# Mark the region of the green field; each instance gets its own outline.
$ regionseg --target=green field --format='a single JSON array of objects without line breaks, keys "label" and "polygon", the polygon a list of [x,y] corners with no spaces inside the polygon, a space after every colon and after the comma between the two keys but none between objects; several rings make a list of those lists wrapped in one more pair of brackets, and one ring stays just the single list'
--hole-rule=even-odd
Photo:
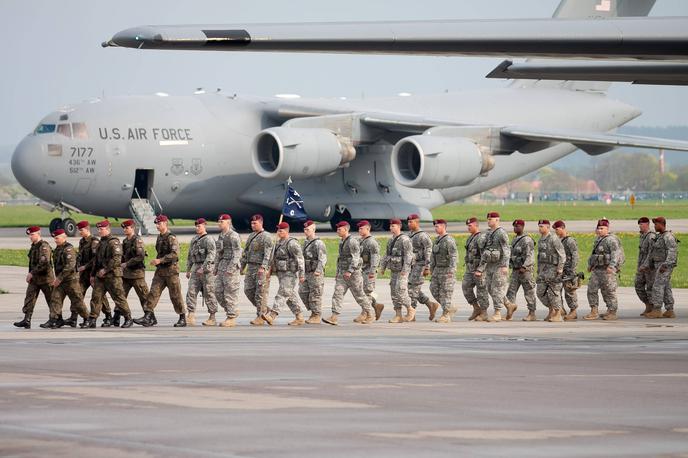
[{"label": "green field", "polygon": [[[638,235],[629,233],[618,233],[624,247],[626,258],[626,263],[621,274],[621,286],[633,286],[633,282],[638,252]],[[672,283],[675,288],[688,288],[688,265],[685,261],[688,257],[688,234],[677,234],[677,238],[687,241],[679,244],[679,266],[674,270]],[[28,266],[27,250],[0,249],[0,265]],[[578,271],[585,271],[587,257],[591,251],[594,235],[590,234],[579,234],[575,236],[578,242],[581,259]],[[331,277],[335,275],[338,246],[338,239],[326,238],[325,242],[328,254],[328,261],[326,269],[326,276]],[[460,264],[457,274],[457,278],[462,278],[464,271],[463,261],[464,257],[463,247],[468,235],[457,235],[455,238],[459,247],[460,255]],[[187,243],[181,243],[181,260],[180,265],[184,271],[189,247]],[[148,253],[147,262],[155,256],[154,246],[150,245],[146,247]],[[385,249],[388,237],[377,237],[383,253]],[[536,241],[539,234],[533,234]],[[383,277],[389,279],[389,272]],[[150,266],[148,270],[154,270]]]}]

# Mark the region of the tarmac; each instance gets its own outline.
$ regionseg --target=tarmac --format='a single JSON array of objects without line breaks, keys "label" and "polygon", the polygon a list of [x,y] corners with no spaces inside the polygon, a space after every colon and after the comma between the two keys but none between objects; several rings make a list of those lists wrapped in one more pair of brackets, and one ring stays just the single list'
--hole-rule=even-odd
[{"label": "tarmac", "polygon": [[[37,325],[47,319],[47,304],[39,297],[31,330],[16,329],[10,324],[21,316],[26,269],[0,266],[0,287],[10,292],[0,295],[0,457],[333,457],[480,456],[491,457],[688,456],[688,315],[685,311],[688,290],[674,290],[678,319],[647,320],[638,316],[642,308],[632,288],[619,288],[620,321],[468,323],[468,308],[458,287],[453,298],[460,308],[452,324],[429,323],[427,309],[420,305],[417,323],[388,324],[391,315],[388,281],[378,281],[379,300],[386,305],[382,320],[371,325],[356,325],[351,320],[360,310],[347,294],[340,326],[314,325],[290,328],[291,313],[285,309],[274,327],[249,327],[254,311],[241,295],[239,326],[232,328],[172,328],[176,318],[166,293],[155,311],[161,325],[153,328],[41,330]],[[328,312],[334,281],[326,279],[324,311]],[[523,298],[519,295],[516,321],[526,315]],[[581,311],[588,312],[584,287],[579,292]],[[130,306],[139,317],[140,306],[132,291]]]}]

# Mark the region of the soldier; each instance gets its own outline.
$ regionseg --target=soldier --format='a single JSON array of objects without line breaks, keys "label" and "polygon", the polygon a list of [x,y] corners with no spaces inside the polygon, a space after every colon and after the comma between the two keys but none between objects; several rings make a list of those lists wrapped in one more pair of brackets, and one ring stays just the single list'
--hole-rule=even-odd
[{"label": "soldier", "polygon": [[356,301],[361,308],[365,318],[356,322],[363,324],[369,324],[375,321],[375,315],[370,302],[363,289],[363,283],[361,270],[362,266],[360,255],[360,246],[357,238],[353,237],[349,234],[350,228],[349,222],[342,221],[336,224],[337,233],[340,238],[334,293],[332,299],[332,316],[321,321],[333,325],[338,325],[338,316],[341,312],[343,302],[343,298],[347,291],[350,290]]},{"label": "soldier", "polygon": [[517,219],[512,223],[515,236],[511,243],[511,251],[509,263],[512,270],[506,298],[509,305],[505,319],[510,322],[517,307],[515,303],[517,293],[519,288],[522,287],[525,298],[528,311],[528,316],[534,316],[536,305],[534,270],[534,257],[535,245],[534,241],[530,235],[524,233],[525,221],[521,219]]},{"label": "soldier", "polygon": [[189,326],[195,326],[195,312],[198,293],[201,292],[209,313],[208,319],[201,324],[205,326],[216,326],[215,315],[217,311],[217,303],[215,293],[215,274],[216,244],[212,237],[208,235],[206,226],[207,222],[204,218],[200,218],[195,221],[196,235],[191,239],[187,261],[187,271],[186,276],[189,280],[186,298],[186,304],[188,312],[186,321]]},{"label": "soldier", "polygon": [[452,317],[456,310],[451,304],[456,278],[456,270],[458,258],[456,243],[453,237],[447,233],[447,222],[443,219],[436,219],[433,222],[437,236],[434,241],[432,247],[429,266],[431,275],[430,290],[433,296],[442,306],[442,315],[434,321],[440,323],[447,323],[451,322]]},{"label": "soldier", "polygon": [[241,259],[241,274],[245,273],[244,290],[246,296],[256,309],[256,318],[249,323],[255,326],[263,326],[265,322],[261,315],[267,311],[267,297],[269,286],[269,279],[268,270],[270,266],[274,243],[269,233],[264,230],[263,225],[263,217],[259,214],[251,216],[251,227],[253,232],[248,238]]},{"label": "soldier", "polygon": [[609,221],[603,218],[597,222],[596,234],[591,255],[588,260],[588,272],[591,272],[587,295],[591,310],[591,312],[583,318],[589,320],[595,320],[601,316],[598,312],[599,297],[597,292],[600,291],[607,307],[608,312],[601,317],[605,320],[616,320],[618,307],[616,294],[617,282],[617,273],[619,268],[620,250],[617,239],[609,234]]},{"label": "soldier", "polygon": [[241,239],[238,233],[233,230],[231,216],[228,214],[223,214],[218,217],[218,222],[221,232],[217,239],[215,273],[216,277],[215,290],[216,298],[226,313],[226,319],[219,325],[222,327],[234,327],[236,324],[236,319],[239,315],[237,307],[238,301],[238,294],[240,286],[240,265],[242,254]]},{"label": "soldier", "polygon": [[[562,276],[566,259],[566,252],[559,238],[550,232],[550,220],[540,220],[538,223],[539,232],[541,235],[538,245],[538,255],[537,295],[540,300],[550,311],[544,321],[557,322],[562,322],[563,320],[561,309],[562,304],[561,300],[562,280]],[[528,316],[523,321],[536,321],[535,310],[529,310]]]},{"label": "soldier", "polygon": [[[652,269],[654,277],[650,302],[653,306],[653,310],[645,315],[648,318],[677,318],[674,309],[674,300],[671,287],[671,277],[673,270],[677,265],[678,248],[676,239],[672,232],[666,230],[666,219],[660,216],[652,219],[657,234],[652,244],[650,253],[643,268],[648,269]],[[664,306],[666,310],[662,315],[662,305]]]},{"label": "soldier", "polygon": [[[123,273],[122,278],[125,297],[128,297],[129,292],[133,288],[140,301],[141,306],[145,313],[145,302],[148,295],[149,291],[145,278],[145,259],[146,255],[145,246],[142,237],[136,234],[136,226],[134,221],[130,219],[122,222],[121,226],[123,229],[125,236],[122,241],[122,265]],[[116,309],[113,318],[113,326],[119,326],[120,313]]]},{"label": "soldier", "polygon": [[[577,293],[583,274],[577,272],[577,268],[579,260],[578,247],[576,239],[568,235],[564,221],[558,220],[552,225],[563,246],[566,256],[563,273],[563,287],[565,300],[570,310],[564,318],[565,321],[577,320],[577,310],[578,306]],[[562,303],[562,310],[564,309]]]},{"label": "soldier", "polygon": [[134,319],[134,323],[147,327],[156,325],[157,321],[154,312],[163,291],[167,288],[175,312],[179,318],[173,327],[186,327],[185,311],[179,275],[179,246],[176,236],[170,232],[168,225],[170,221],[166,215],[158,215],[155,220],[156,228],[159,232],[156,242],[156,258],[151,261],[149,265],[157,267],[145,302],[143,318]]},{"label": "soldier", "polygon": [[358,222],[357,226],[359,235],[359,241],[361,249],[362,271],[364,291],[369,299],[375,312],[375,320],[378,321],[385,306],[377,301],[377,294],[375,291],[376,278],[380,260],[380,251],[379,244],[375,238],[371,234],[371,225],[366,219]]},{"label": "soldier", "polygon": [[637,269],[634,284],[636,293],[639,298],[645,305],[645,310],[639,316],[645,316],[653,310],[653,306],[651,302],[651,296],[653,285],[653,279],[654,269],[647,268],[643,269],[643,265],[649,265],[648,257],[652,248],[652,245],[656,237],[656,233],[650,230],[650,220],[646,217],[642,217],[638,219],[639,231],[639,254],[637,264]]},{"label": "soldier", "polygon": [[89,321],[85,327],[96,328],[96,321],[101,312],[97,306],[103,303],[103,296],[108,292],[115,303],[115,311],[119,310],[120,315],[124,317],[124,322],[121,327],[128,328],[133,324],[130,311],[123,288],[122,277],[122,250],[120,241],[111,234],[111,229],[109,220],[104,220],[96,224],[100,239],[91,273],[91,280],[93,288],[93,302],[97,307],[91,310]]},{"label": "soldier", "polygon": [[388,321],[391,323],[400,323],[405,321],[402,315],[402,307],[407,309],[407,317],[410,316],[412,307],[411,299],[408,293],[408,278],[414,258],[413,247],[412,243],[407,234],[401,234],[401,220],[393,218],[390,222],[390,231],[392,236],[387,245],[386,254],[382,259],[380,266],[382,275],[388,267],[391,272],[390,286],[391,292],[391,297],[395,313],[395,316]]},{"label": "soldier", "polygon": [[486,235],[484,241],[485,244],[481,252],[481,261],[475,273],[475,277],[483,277],[489,294],[492,298],[495,313],[486,321],[497,322],[502,320],[501,313],[501,309],[504,304],[507,308],[507,314],[513,314],[513,306],[506,301],[508,262],[510,258],[510,249],[508,237],[506,231],[499,225],[500,221],[500,216],[498,212],[491,212],[487,214],[489,230]]},{"label": "soldier", "polygon": [[439,308],[439,304],[431,299],[422,292],[422,286],[424,282],[424,277],[430,274],[429,264],[432,247],[432,241],[429,235],[425,232],[420,230],[420,217],[416,214],[412,214],[407,217],[407,221],[409,229],[408,235],[412,243],[414,255],[410,272],[408,289],[411,300],[411,308],[404,321],[415,321],[417,302],[425,304],[429,309],[429,320],[433,321],[436,313]]},{"label": "soldier", "polygon": [[468,303],[473,307],[473,311],[469,318],[469,321],[475,320],[482,321],[487,321],[487,309],[489,305],[484,278],[481,276],[475,275],[481,260],[481,254],[485,241],[485,234],[481,233],[479,229],[479,223],[477,217],[471,217],[466,220],[467,229],[470,234],[465,244],[465,263],[466,269],[462,281],[462,288],[463,294]]},{"label": "soldier", "polygon": [[66,232],[62,229],[58,229],[52,233],[56,244],[53,254],[54,269],[56,278],[52,283],[52,290],[50,306],[50,320],[46,323],[39,325],[44,328],[59,328],[66,324],[73,327],[76,327],[76,318],[73,323],[62,320],[62,309],[65,296],[69,297],[71,304],[70,310],[76,310],[78,314],[84,319],[84,323],[88,319],[89,313],[83,301],[83,297],[79,283],[76,267],[76,252],[71,244],[67,240]]},{"label": "soldier", "polygon": [[[81,238],[79,242],[79,246],[77,258],[77,269],[79,273],[79,281],[83,297],[91,286],[91,273],[99,242],[99,239],[91,234],[89,221],[79,221],[77,225]],[[89,310],[92,311],[96,309],[102,310],[104,317],[102,326],[107,328],[112,322],[112,314],[110,305],[106,296],[102,296],[102,304],[94,304],[93,293],[91,296]],[[77,321],[77,310],[71,310],[71,317],[67,322],[70,326]]]},{"label": "soldier", "polygon": [[32,226],[26,229],[26,233],[31,241],[31,247],[28,254],[29,262],[29,270],[26,278],[27,286],[23,308],[24,318],[17,322],[13,322],[14,326],[22,328],[30,329],[31,325],[31,319],[37,298],[40,292],[42,292],[49,306],[52,290],[51,284],[54,279],[54,273],[51,261],[52,251],[48,243],[41,238],[40,227],[36,226]]},{"label": "soldier", "polygon": [[316,237],[316,225],[313,221],[309,220],[304,223],[304,233],[306,237],[303,243],[303,251],[305,274],[305,280],[299,284],[299,295],[307,310],[311,312],[310,316],[306,321],[307,324],[320,324],[322,315],[322,298],[324,287],[324,271],[327,260],[327,254],[326,247],[323,241]]},{"label": "soldier", "polygon": [[304,258],[301,247],[295,238],[291,237],[289,233],[290,228],[288,223],[282,222],[277,225],[277,241],[274,248],[270,271],[276,273],[279,285],[272,309],[264,313],[260,316],[271,326],[278,315],[281,307],[286,304],[296,318],[287,324],[292,326],[306,324],[298,300],[296,289],[297,280],[301,285],[305,281]]}]

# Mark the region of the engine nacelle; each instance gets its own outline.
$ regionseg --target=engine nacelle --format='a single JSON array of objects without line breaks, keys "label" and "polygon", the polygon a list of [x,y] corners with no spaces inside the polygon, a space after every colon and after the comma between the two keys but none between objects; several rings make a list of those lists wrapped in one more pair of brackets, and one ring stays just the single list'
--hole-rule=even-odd
[{"label": "engine nacelle", "polygon": [[469,139],[458,137],[446,137],[427,135],[418,135],[404,138],[397,143],[393,149],[391,157],[393,174],[397,182],[407,187],[420,188],[440,189],[469,184],[481,175],[485,174],[494,167],[494,160],[489,153],[483,153],[478,145]]},{"label": "engine nacelle", "polygon": [[263,178],[286,178],[303,179],[325,175],[355,159],[356,151],[354,147],[342,137],[327,129],[315,128],[303,128],[276,127],[263,130],[256,137],[252,146],[252,161],[256,173]]}]

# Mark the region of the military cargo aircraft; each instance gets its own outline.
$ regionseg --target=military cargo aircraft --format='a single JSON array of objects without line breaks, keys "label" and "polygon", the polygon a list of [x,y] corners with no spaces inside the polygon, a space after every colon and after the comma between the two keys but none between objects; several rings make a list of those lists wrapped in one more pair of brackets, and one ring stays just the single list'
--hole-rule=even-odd
[{"label": "military cargo aircraft", "polygon": [[[515,81],[504,89],[355,100],[243,96],[201,91],[189,96],[156,95],[97,99],[60,109],[44,117],[33,132],[18,145],[12,159],[12,171],[23,186],[63,214],[50,227],[64,226],[70,234],[76,230],[68,212],[77,211],[113,217],[136,217],[145,232],[153,232],[154,214],[163,212],[174,218],[214,217],[230,211],[237,229],[246,229],[249,216],[260,211],[271,221],[279,217],[287,179],[292,179],[304,201],[309,217],[319,221],[371,220],[376,229],[385,229],[387,219],[417,213],[429,221],[434,207],[479,193],[524,175],[580,149],[594,156],[621,146],[688,150],[688,142],[619,135],[614,130],[640,115],[640,110],[605,95],[606,83],[571,81]],[[297,50],[307,43],[307,28],[274,26],[270,31],[290,30],[303,39],[260,40],[241,29],[216,26],[151,28],[120,32],[105,44],[160,49],[167,40],[177,44],[170,49]],[[617,15],[625,13],[646,15],[655,1],[563,0],[554,16],[569,23],[601,8]],[[351,23],[344,28],[315,26],[318,33],[331,30],[330,44],[358,32]],[[657,46],[642,47],[636,57],[675,57],[686,50],[663,51]],[[529,47],[521,55],[537,55],[537,36],[531,36]],[[389,41],[389,30],[382,28],[378,38]],[[557,31],[545,21],[538,22],[553,35]],[[432,30],[450,30],[435,24],[424,24]],[[680,39],[682,31],[667,28]],[[318,51],[334,51],[338,49],[311,47]],[[500,37],[502,45],[510,41],[507,35]],[[425,30],[414,25],[413,34]]]}]

